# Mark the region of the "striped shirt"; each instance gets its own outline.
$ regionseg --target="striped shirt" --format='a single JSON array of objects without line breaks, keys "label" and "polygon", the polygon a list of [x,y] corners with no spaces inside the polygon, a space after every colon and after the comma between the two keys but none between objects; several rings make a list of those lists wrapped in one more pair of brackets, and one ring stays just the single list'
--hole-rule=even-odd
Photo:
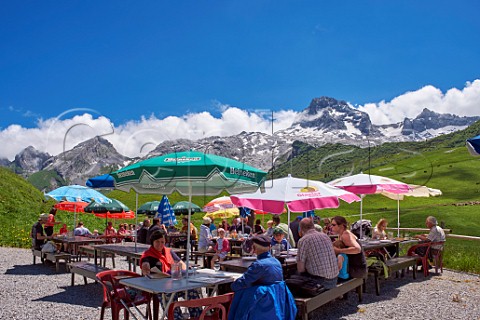
[{"label": "striped shirt", "polygon": [[324,233],[319,232],[314,229],[311,229],[304,234],[300,239],[298,243],[298,247],[297,262],[301,261],[305,264],[305,268],[308,274],[321,277],[328,279],[332,279],[338,276],[339,273],[337,260],[330,237]]}]

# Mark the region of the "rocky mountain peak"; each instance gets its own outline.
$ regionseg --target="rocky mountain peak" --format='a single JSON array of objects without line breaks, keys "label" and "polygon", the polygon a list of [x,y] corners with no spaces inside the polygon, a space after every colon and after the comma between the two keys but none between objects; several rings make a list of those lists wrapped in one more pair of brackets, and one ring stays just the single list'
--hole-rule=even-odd
[{"label": "rocky mountain peak", "polygon": [[40,170],[42,170],[45,161],[51,157],[49,154],[38,150],[32,146],[29,146],[23,150],[15,156],[13,163],[16,168],[17,173],[21,173],[25,175],[31,174]]}]

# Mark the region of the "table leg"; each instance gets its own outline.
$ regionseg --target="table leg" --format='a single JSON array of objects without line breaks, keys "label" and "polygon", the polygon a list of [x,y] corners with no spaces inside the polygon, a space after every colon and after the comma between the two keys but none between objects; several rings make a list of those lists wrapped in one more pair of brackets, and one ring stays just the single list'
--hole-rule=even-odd
[{"label": "table leg", "polygon": [[158,294],[153,294],[153,318],[154,320],[158,320],[159,318],[159,303]]},{"label": "table leg", "polygon": [[98,259],[97,249],[94,249],[94,264],[97,265],[97,257]]}]

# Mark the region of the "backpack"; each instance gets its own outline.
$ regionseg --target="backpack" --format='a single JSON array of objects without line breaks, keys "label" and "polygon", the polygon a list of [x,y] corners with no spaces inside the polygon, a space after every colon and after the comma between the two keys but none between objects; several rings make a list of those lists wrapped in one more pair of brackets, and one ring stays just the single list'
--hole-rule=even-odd
[{"label": "backpack", "polygon": [[[370,220],[364,220],[366,219],[362,220],[359,220],[354,223],[351,227],[351,232],[356,235],[358,239],[362,239],[365,237],[363,236],[371,237],[372,233],[372,225]],[[360,236],[360,227],[362,229],[362,233]]]}]

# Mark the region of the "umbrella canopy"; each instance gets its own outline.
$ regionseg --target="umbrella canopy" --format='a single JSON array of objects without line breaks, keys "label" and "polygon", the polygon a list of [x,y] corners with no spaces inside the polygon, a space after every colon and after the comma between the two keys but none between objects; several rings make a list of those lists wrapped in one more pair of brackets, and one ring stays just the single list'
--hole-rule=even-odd
[{"label": "umbrella canopy", "polygon": [[112,198],[110,203],[99,203],[94,201],[89,204],[85,207],[84,211],[90,213],[94,213],[97,217],[109,219],[131,219],[135,218],[135,213],[128,208],[128,207],[118,200]]},{"label": "umbrella canopy", "polygon": [[421,197],[439,196],[442,195],[441,190],[431,188],[424,186],[415,185],[409,184],[410,189],[407,193],[401,194],[397,194],[391,193],[384,191],[381,192],[381,194],[389,198],[397,201],[397,237],[401,236],[400,235],[400,200],[404,200],[404,196]]},{"label": "umbrella canopy", "polygon": [[115,188],[128,192],[131,188],[140,193],[170,194],[176,190],[183,195],[217,195],[226,190],[231,193],[253,192],[264,180],[266,173],[260,170],[232,159],[194,151],[187,151],[151,158],[126,167],[112,173],[115,183]]},{"label": "umbrella canopy", "polygon": [[79,201],[75,202],[67,201],[63,201],[58,203],[57,202],[54,206],[57,210],[61,210],[71,212],[83,212],[85,207],[88,205],[88,202]]},{"label": "umbrella canopy", "polygon": [[[286,177],[272,180],[266,183],[264,190],[258,190],[255,193],[231,196],[232,201],[236,205],[269,212],[276,214],[282,214],[286,204],[288,211],[288,226],[290,223],[290,211],[297,212],[303,212],[317,209],[332,208],[338,208],[340,199],[349,203],[356,201],[360,201],[360,198],[354,194],[347,191],[330,186],[322,182],[318,181],[295,178],[290,175]],[[290,232],[287,237],[290,242]]]},{"label": "umbrella canopy", "polygon": [[[254,192],[263,182],[267,173],[232,159],[194,151],[187,151],[169,154],[159,157],[151,158],[126,167],[112,173],[116,189],[127,191],[133,189],[138,193],[163,194],[170,194],[176,190],[183,195],[188,195],[190,203],[193,195],[218,195],[224,190],[237,193],[248,192]],[[190,233],[187,232],[187,269],[189,266],[190,244]],[[191,214],[188,214],[188,226],[191,222]]]},{"label": "umbrella canopy", "polygon": [[46,194],[48,196],[58,201],[64,200],[71,201],[80,201],[89,202],[93,200],[97,202],[104,203],[110,202],[110,199],[97,191],[84,186],[76,185],[69,186],[63,186],[53,190]]},{"label": "umbrella canopy", "polygon": [[113,177],[109,174],[105,174],[103,175],[98,176],[88,179],[86,182],[86,186],[92,188],[113,188],[114,186],[114,182]]},{"label": "umbrella canopy", "polygon": [[204,216],[214,219],[221,218],[230,218],[239,215],[239,209],[233,204],[231,199],[227,196],[223,196],[218,198],[214,199],[209,202],[203,207],[203,211],[208,213]]},{"label": "umbrella canopy", "polygon": [[158,212],[156,216],[156,217],[160,218],[162,224],[163,224],[168,227],[176,225],[177,223],[176,217],[172,207],[166,195],[165,194],[162,198],[158,207]]},{"label": "umbrella canopy", "polygon": [[476,156],[480,156],[480,135],[477,136],[469,139],[467,139],[466,144],[467,148],[471,155]]},{"label": "umbrella canopy", "polygon": [[285,178],[275,179],[265,185],[265,189],[250,194],[236,195],[231,196],[232,201],[236,205],[278,214],[282,213],[286,204],[289,211],[298,212],[303,212],[317,209],[336,208],[339,206],[339,199],[349,203],[356,201],[361,201],[359,197],[352,193],[341,189],[330,186],[322,182],[318,181],[295,178],[290,175]]},{"label": "umbrella canopy", "polygon": [[176,215],[181,215],[181,214],[185,215],[189,213],[189,209],[191,214],[193,214],[196,212],[201,212],[202,210],[199,206],[193,203],[191,203],[187,201],[182,201],[175,203],[172,207]]},{"label": "umbrella canopy", "polygon": [[145,214],[150,216],[154,216],[157,214],[160,201],[152,201],[142,204],[137,210],[137,214]]},{"label": "umbrella canopy", "polygon": [[[53,190],[45,195],[48,196],[58,201],[66,200],[67,201],[76,202],[80,201],[89,202],[93,200],[97,202],[103,203],[107,203],[111,201],[109,198],[97,191],[84,186],[76,185],[69,186],[63,186]],[[80,210],[76,210],[74,213],[74,228],[76,225],[76,212]]]},{"label": "umbrella canopy", "polygon": [[[396,180],[381,176],[360,173],[360,174],[345,177],[334,180],[328,183],[330,185],[358,194],[362,195],[361,199],[362,199],[360,206],[360,220],[363,220],[363,195],[368,194],[372,194],[386,192],[392,194],[404,194],[409,192],[410,188],[408,184]],[[360,223],[360,235],[362,234],[361,225]]]}]

